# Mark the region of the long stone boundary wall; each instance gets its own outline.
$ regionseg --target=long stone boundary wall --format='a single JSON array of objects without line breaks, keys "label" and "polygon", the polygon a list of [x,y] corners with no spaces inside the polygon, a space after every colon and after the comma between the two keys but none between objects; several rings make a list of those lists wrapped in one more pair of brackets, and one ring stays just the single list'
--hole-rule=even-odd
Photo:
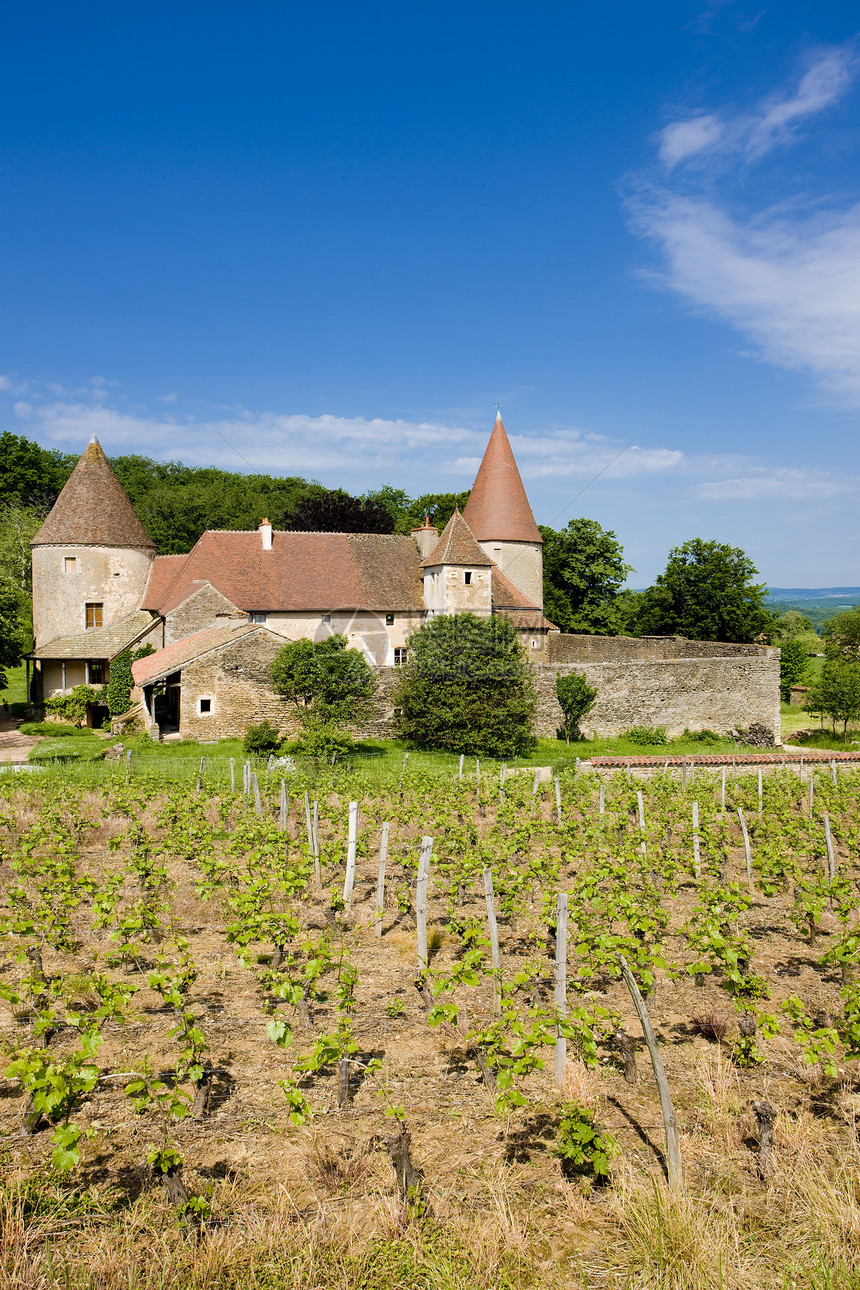
[{"label": "long stone boundary wall", "polygon": [[[718,733],[761,725],[779,742],[779,650],[767,647],[687,641],[681,638],[633,638],[551,635],[553,661],[531,665],[539,702],[533,729],[538,736],[554,738],[563,720],[556,694],[556,677],[578,672],[599,692],[595,708],[582,723],[582,733],[589,737],[613,737],[633,725],[664,726],[670,736],[708,728]],[[390,735],[393,710],[390,695],[399,675],[396,668],[377,668],[379,714],[365,732],[380,737]],[[573,656],[561,662],[559,653]]]}]

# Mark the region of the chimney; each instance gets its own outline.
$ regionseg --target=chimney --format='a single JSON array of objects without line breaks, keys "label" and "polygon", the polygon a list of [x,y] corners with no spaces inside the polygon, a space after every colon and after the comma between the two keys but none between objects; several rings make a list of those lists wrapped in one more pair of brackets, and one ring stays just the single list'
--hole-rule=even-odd
[{"label": "chimney", "polygon": [[429,516],[425,516],[424,525],[411,531],[411,535],[417,543],[422,561],[428,557],[438,541],[439,533],[435,526],[430,525]]},{"label": "chimney", "polygon": [[265,551],[271,550],[273,545],[273,529],[268,517],[264,517],[259,527],[262,543],[262,549]]}]

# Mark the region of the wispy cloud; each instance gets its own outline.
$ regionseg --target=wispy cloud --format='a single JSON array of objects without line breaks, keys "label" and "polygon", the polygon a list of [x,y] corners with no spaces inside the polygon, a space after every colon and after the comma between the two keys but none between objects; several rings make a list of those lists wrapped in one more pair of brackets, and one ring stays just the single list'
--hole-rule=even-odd
[{"label": "wispy cloud", "polygon": [[749,463],[745,473],[725,478],[703,482],[698,488],[698,495],[705,500],[722,502],[736,500],[799,500],[806,501],[827,499],[860,490],[860,480],[810,468],[793,468],[765,467]]},{"label": "wispy cloud", "polygon": [[725,116],[714,113],[702,113],[670,123],[658,135],[660,160],[670,170],[682,162],[717,152],[738,153],[749,161],[757,160],[776,146],[790,142],[801,123],[836,103],[850,87],[857,68],[857,60],[853,45],[828,50],[815,59],[791,93],[778,92],[766,98],[751,112]]},{"label": "wispy cloud", "polygon": [[732,209],[731,174],[725,164],[732,159],[744,165],[793,137],[797,125],[842,98],[855,76],[858,63],[852,45],[821,54],[790,93],[774,94],[751,115],[721,118],[715,114],[694,116],[668,126],[659,137],[660,157],[670,176],[658,177],[646,169],[633,177],[628,200],[633,230],[655,243],[661,255],[661,268],[650,277],[680,294],[695,306],[732,325],[753,343],[761,357],[782,367],[810,372],[827,389],[856,403],[860,400],[860,205],[856,201],[807,195],[808,170],[799,193],[786,192],[782,203],[742,214]]}]

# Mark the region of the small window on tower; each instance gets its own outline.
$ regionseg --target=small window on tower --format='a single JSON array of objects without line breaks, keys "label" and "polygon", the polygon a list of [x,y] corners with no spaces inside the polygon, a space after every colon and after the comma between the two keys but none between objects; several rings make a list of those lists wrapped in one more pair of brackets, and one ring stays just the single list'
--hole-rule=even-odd
[{"label": "small window on tower", "polygon": [[64,556],[64,572],[67,574],[73,574],[77,572],[77,557],[73,556]]},{"label": "small window on tower", "polygon": [[466,571],[464,575],[465,584],[470,586],[472,577],[472,571]]},{"label": "small window on tower", "polygon": [[103,623],[103,603],[99,602],[88,602],[86,605],[86,629],[102,627]]},{"label": "small window on tower", "polygon": [[388,612],[385,617],[386,625],[393,625],[395,621],[395,614],[392,612]]}]

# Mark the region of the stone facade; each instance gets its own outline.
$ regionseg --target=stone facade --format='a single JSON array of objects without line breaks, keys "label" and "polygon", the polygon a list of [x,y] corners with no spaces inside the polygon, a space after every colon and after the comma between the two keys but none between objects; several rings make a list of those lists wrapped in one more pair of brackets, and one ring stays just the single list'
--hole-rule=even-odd
[{"label": "stone facade", "polygon": [[164,618],[164,638],[161,645],[169,645],[198,631],[217,625],[219,617],[238,613],[237,607],[225,596],[214,588],[207,582],[174,609],[168,612]]},{"label": "stone facade", "polygon": [[69,544],[60,546],[38,545],[33,547],[33,630],[37,646],[58,638],[78,635],[87,629],[86,608],[87,603],[101,605],[102,624],[106,626],[126,617],[139,608],[152,561],[152,550],[91,545]]}]

